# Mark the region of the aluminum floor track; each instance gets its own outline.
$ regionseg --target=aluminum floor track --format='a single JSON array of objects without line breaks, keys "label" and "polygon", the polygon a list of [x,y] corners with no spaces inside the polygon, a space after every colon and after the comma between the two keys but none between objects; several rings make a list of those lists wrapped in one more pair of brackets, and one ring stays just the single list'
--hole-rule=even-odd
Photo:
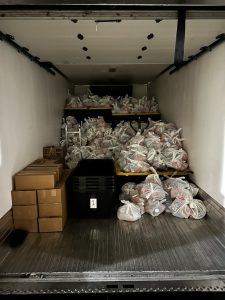
[{"label": "aluminum floor track", "polygon": [[146,214],[139,221],[132,223],[117,220],[115,216],[107,219],[69,219],[63,233],[29,233],[22,245],[16,248],[12,248],[6,243],[0,246],[0,294],[14,294],[75,293],[99,293],[169,291],[225,291],[225,215],[224,211],[217,210],[213,205],[209,205],[207,217],[202,220],[187,220],[176,218],[166,213],[154,218]]}]

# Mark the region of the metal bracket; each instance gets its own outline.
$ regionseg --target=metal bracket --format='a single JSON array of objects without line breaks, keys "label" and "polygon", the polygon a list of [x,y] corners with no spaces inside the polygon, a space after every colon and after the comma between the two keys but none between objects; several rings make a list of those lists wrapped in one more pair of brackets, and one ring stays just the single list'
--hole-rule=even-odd
[{"label": "metal bracket", "polygon": [[52,62],[47,61],[45,62],[41,62],[41,64],[49,69],[53,69],[55,71],[67,80],[69,80],[69,78],[55,66],[54,65]]},{"label": "metal bracket", "polygon": [[225,41],[225,33],[222,33],[217,36],[216,35],[216,40],[210,44],[211,45],[201,47],[199,52],[195,54],[188,57],[188,60],[185,61],[181,64],[176,67],[172,70],[171,70],[169,74],[173,74],[175,72],[179,70],[186,65],[190,63],[194,60],[196,60],[201,56],[211,51],[219,45]]},{"label": "metal bracket", "polygon": [[53,75],[57,74],[51,69],[53,69],[63,77],[67,80],[69,80],[67,76],[64,74],[56,67],[50,62],[40,62],[40,58],[29,53],[29,49],[16,43],[15,40],[14,36],[8,34],[4,34],[4,33],[0,31],[0,41],[4,41],[14,48],[15,49],[20,53],[24,55],[29,59],[40,66],[40,67],[44,69],[49,73]]}]

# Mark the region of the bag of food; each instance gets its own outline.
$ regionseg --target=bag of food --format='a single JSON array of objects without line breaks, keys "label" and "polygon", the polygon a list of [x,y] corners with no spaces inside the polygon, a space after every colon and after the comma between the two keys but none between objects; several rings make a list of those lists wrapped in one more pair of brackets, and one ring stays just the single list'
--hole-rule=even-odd
[{"label": "bag of food", "polygon": [[120,206],[117,211],[117,217],[119,220],[130,221],[135,221],[141,218],[141,214],[140,209],[138,206],[131,202],[123,200],[120,201],[125,205]]},{"label": "bag of food", "polygon": [[167,193],[163,190],[162,186],[158,185],[159,184],[149,183],[144,183],[140,191],[140,196],[145,199],[155,201],[160,201],[165,199]]},{"label": "bag of food", "polygon": [[189,201],[185,200],[175,199],[170,207],[171,212],[173,216],[180,218],[189,218],[191,214],[191,210],[189,206]]},{"label": "bag of food", "polygon": [[161,186],[162,186],[162,183],[157,172],[156,171],[152,166],[150,169],[150,170],[153,174],[148,175],[145,179],[144,182],[147,183],[152,183],[157,184]]},{"label": "bag of food", "polygon": [[145,212],[150,214],[151,216],[155,217],[160,215],[166,208],[166,207],[162,202],[158,201],[147,201],[146,205],[145,206]]},{"label": "bag of food", "polygon": [[191,183],[188,185],[190,185],[188,189],[189,189],[193,197],[194,197],[198,194],[199,190],[199,189],[195,184]]},{"label": "bag of food", "polygon": [[190,217],[194,219],[201,219],[205,217],[206,213],[206,208],[202,201],[197,199],[193,199],[190,203],[189,205],[190,207],[191,212],[190,213]]},{"label": "bag of food", "polygon": [[124,184],[121,189],[123,193],[130,196],[132,190],[133,191],[135,188],[136,184],[133,182],[128,182]]}]

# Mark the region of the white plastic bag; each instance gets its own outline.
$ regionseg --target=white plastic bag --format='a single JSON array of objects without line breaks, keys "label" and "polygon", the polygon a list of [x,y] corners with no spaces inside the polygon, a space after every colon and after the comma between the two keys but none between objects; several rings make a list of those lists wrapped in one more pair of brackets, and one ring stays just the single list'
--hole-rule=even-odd
[{"label": "white plastic bag", "polygon": [[129,201],[123,200],[120,201],[125,205],[120,206],[117,211],[117,217],[119,220],[130,221],[135,221],[141,218],[141,212],[139,207],[133,203]]},{"label": "white plastic bag", "polygon": [[153,174],[148,175],[145,179],[144,182],[147,183],[152,183],[157,184],[161,186],[162,186],[162,183],[157,172],[156,171],[152,166],[150,169],[150,170]]},{"label": "white plastic bag", "polygon": [[130,197],[131,190],[132,192],[135,188],[136,184],[133,182],[128,182],[124,184],[121,189],[122,191],[125,195],[129,195]]},{"label": "white plastic bag", "polygon": [[191,210],[188,204],[190,203],[186,200],[175,199],[170,207],[171,212],[173,216],[180,218],[189,218],[191,213]]},{"label": "white plastic bag", "polygon": [[189,189],[193,197],[194,197],[198,194],[199,190],[199,189],[195,184],[191,183],[188,185],[190,185]]},{"label": "white plastic bag", "polygon": [[194,219],[201,219],[205,217],[206,213],[206,208],[202,201],[197,199],[193,199],[190,203],[189,205],[191,210],[190,217]]},{"label": "white plastic bag", "polygon": [[150,214],[151,216],[155,217],[160,215],[166,208],[166,207],[162,202],[158,201],[148,201],[145,206],[145,212]]}]

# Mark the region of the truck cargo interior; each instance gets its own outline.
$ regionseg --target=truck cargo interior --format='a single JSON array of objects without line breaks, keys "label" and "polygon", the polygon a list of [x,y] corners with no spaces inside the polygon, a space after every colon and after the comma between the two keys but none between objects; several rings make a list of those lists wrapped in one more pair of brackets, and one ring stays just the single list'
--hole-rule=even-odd
[{"label": "truck cargo interior", "polygon": [[144,5],[149,1],[144,1],[140,8],[132,2],[126,9],[127,1],[123,6],[107,7],[110,1],[106,1],[103,8],[82,5],[82,9],[54,8],[45,6],[26,8],[27,0],[22,8],[0,5],[0,234],[0,295],[51,294],[114,296],[120,293],[139,294],[147,296],[159,292],[179,294],[198,292],[200,297],[206,292],[216,293],[225,291],[225,67],[225,5],[216,0],[218,7],[202,6],[189,8],[182,5],[152,8]]}]

